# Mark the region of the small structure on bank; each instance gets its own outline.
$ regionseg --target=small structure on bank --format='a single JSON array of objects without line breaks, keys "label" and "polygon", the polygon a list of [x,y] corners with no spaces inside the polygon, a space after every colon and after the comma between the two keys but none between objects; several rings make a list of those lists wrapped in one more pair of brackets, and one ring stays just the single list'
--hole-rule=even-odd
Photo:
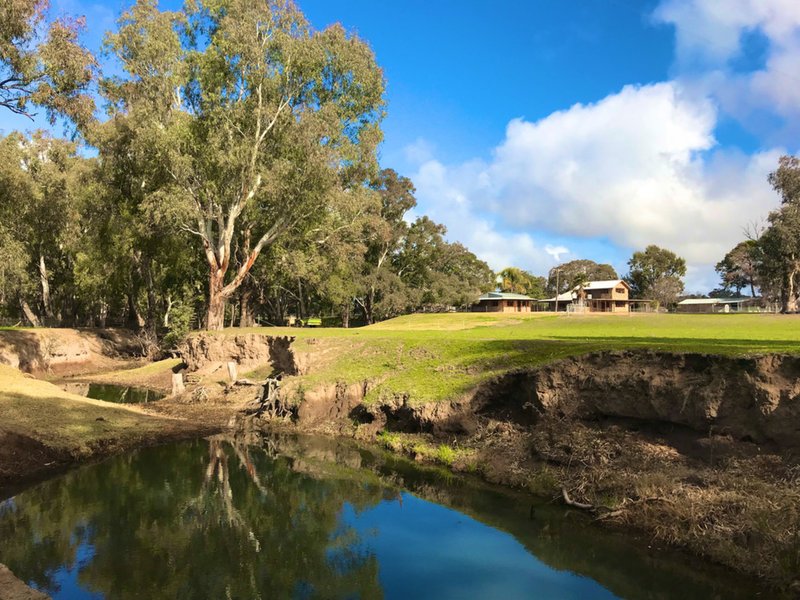
[{"label": "small structure on bank", "polygon": [[531,312],[532,308],[532,304],[536,301],[528,296],[521,294],[502,292],[488,292],[480,297],[476,303],[472,305],[471,312]]},{"label": "small structure on bank", "polygon": [[742,298],[691,298],[680,301],[677,305],[677,312],[686,313],[719,313],[746,312],[758,306],[759,298],[746,297]]}]

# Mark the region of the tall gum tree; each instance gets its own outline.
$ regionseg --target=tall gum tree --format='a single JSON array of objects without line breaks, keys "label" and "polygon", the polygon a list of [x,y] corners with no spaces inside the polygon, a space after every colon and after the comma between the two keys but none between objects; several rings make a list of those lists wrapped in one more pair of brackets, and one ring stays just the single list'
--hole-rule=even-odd
[{"label": "tall gum tree", "polygon": [[78,42],[79,33],[84,27],[84,18],[59,17],[47,24],[48,2],[39,0],[4,0],[0,5],[0,107],[32,118],[36,106],[45,108],[51,124],[58,117],[64,117],[79,125],[87,124],[93,117],[94,103],[88,91],[93,80],[96,64],[94,57]]},{"label": "tall gum tree", "polygon": [[141,0],[122,16],[117,32],[107,37],[107,48],[119,59],[125,75],[102,82],[114,120],[126,120],[127,148],[148,165],[141,183],[149,209],[199,238],[208,271],[207,328],[219,329],[223,327],[225,302],[237,292],[263,250],[285,235],[299,235],[325,217],[329,195],[364,186],[377,171],[376,148],[381,139],[384,81],[370,48],[337,25],[315,32],[292,2],[284,1],[212,0],[187,4],[182,13],[161,12],[152,0]]}]

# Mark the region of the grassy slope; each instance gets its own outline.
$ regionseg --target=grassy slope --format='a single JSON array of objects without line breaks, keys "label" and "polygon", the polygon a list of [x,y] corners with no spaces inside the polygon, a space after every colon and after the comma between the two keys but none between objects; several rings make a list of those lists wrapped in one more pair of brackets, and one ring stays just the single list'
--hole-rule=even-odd
[{"label": "grassy slope", "polygon": [[800,353],[800,317],[779,315],[684,315],[576,316],[537,314],[528,316],[476,313],[409,315],[361,329],[230,329],[221,334],[259,333],[297,335],[297,350],[314,352],[316,358],[314,372],[301,378],[302,385],[309,388],[324,382],[339,381],[350,383],[368,379],[378,381],[369,398],[400,392],[408,393],[412,402],[440,401],[459,397],[487,378],[515,368],[540,364],[564,357],[611,349],[643,349],[735,355],[766,353]]},{"label": "grassy slope", "polygon": [[180,422],[144,414],[134,407],[124,407],[71,394],[47,382],[27,377],[17,370],[0,364],[0,433],[5,432],[16,434],[38,441],[49,447],[65,451],[74,456],[89,455],[101,445],[126,445],[180,427]]}]

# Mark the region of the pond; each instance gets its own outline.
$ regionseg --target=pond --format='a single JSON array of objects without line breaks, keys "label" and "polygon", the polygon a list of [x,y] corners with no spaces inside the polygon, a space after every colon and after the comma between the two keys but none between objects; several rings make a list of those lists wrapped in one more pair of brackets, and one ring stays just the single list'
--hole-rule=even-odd
[{"label": "pond", "polygon": [[61,385],[66,391],[86,397],[116,403],[146,403],[158,400],[164,397],[163,393],[149,389],[122,385],[93,383],[66,383]]},{"label": "pond", "polygon": [[666,599],[753,598],[758,590],[728,572],[702,566],[588,524],[583,514],[436,469],[418,467],[406,460],[328,439],[285,436],[236,439],[218,437],[147,449],[81,468],[32,488],[0,503],[0,558],[19,578],[57,598],[81,599],[120,598],[410,598]]}]

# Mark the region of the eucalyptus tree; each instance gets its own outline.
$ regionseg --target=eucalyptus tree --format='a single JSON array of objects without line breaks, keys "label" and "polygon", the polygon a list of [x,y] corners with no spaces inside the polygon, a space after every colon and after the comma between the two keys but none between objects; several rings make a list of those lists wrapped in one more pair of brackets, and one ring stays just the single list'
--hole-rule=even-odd
[{"label": "eucalyptus tree", "polygon": [[758,241],[762,254],[761,274],[765,281],[775,283],[780,290],[780,298],[783,312],[790,313],[797,312],[800,308],[800,159],[792,156],[782,156],[778,168],[769,175],[769,182],[781,196],[781,206],[769,215],[769,225]]},{"label": "eucalyptus tree", "polygon": [[380,199],[380,204],[365,224],[367,245],[362,266],[360,291],[355,298],[355,302],[362,311],[367,325],[375,322],[375,306],[383,300],[397,306],[396,310],[400,310],[399,306],[405,303],[403,296],[402,283],[392,266],[393,259],[399,250],[408,232],[409,226],[405,219],[406,213],[416,206],[413,184],[410,179],[399,175],[392,169],[383,169],[372,184]]},{"label": "eucalyptus tree", "polygon": [[630,286],[633,298],[642,298],[650,295],[662,305],[672,304],[683,290],[682,278],[686,273],[686,263],[684,259],[668,249],[664,249],[654,245],[650,245],[643,251],[634,252],[631,258],[628,262],[629,272],[625,279]]},{"label": "eucalyptus tree", "polygon": [[723,259],[717,263],[715,270],[720,275],[723,288],[739,295],[743,288],[748,288],[752,297],[756,296],[755,289],[759,285],[758,280],[759,248],[757,240],[746,240],[739,243],[725,255]]},{"label": "eucalyptus tree", "polygon": [[32,116],[36,105],[44,107],[51,121],[62,115],[79,124],[88,122],[92,117],[94,105],[88,90],[94,76],[95,59],[78,41],[78,34],[85,24],[82,18],[60,17],[46,24],[48,3],[38,0],[4,0],[0,5],[0,107],[25,116]]},{"label": "eucalyptus tree", "polygon": [[[27,319],[34,324],[39,324],[39,313],[52,320],[57,316],[54,296],[60,293],[61,307],[69,300],[72,278],[73,255],[76,240],[79,234],[77,196],[88,172],[88,161],[77,156],[74,144],[39,131],[28,137],[18,133],[13,133],[0,140],[0,214],[6,230],[6,238],[16,240],[15,261],[25,262],[28,275],[27,282],[38,282],[38,298],[34,303],[41,311],[32,308],[30,295],[33,286],[22,286],[19,291],[19,301]],[[24,255],[20,254],[20,248],[24,248]]]},{"label": "eucalyptus tree", "polygon": [[337,25],[315,32],[294,4],[287,1],[211,0],[188,3],[181,12],[160,12],[153,0],[140,0],[120,19],[118,31],[107,37],[107,47],[120,62],[124,75],[105,80],[102,87],[112,109],[112,121],[123,121],[127,144],[145,165],[141,184],[152,212],[197,237],[208,271],[207,328],[216,329],[223,327],[225,303],[237,292],[263,250],[282,237],[300,234],[324,217],[330,193],[363,185],[376,169],[376,148],[381,138],[384,80],[369,47]]},{"label": "eucalyptus tree", "polygon": [[602,280],[610,280],[617,279],[618,275],[613,267],[608,264],[599,264],[594,261],[586,259],[576,259],[559,265],[551,269],[548,274],[546,289],[548,293],[556,294],[575,288],[581,281]]}]

